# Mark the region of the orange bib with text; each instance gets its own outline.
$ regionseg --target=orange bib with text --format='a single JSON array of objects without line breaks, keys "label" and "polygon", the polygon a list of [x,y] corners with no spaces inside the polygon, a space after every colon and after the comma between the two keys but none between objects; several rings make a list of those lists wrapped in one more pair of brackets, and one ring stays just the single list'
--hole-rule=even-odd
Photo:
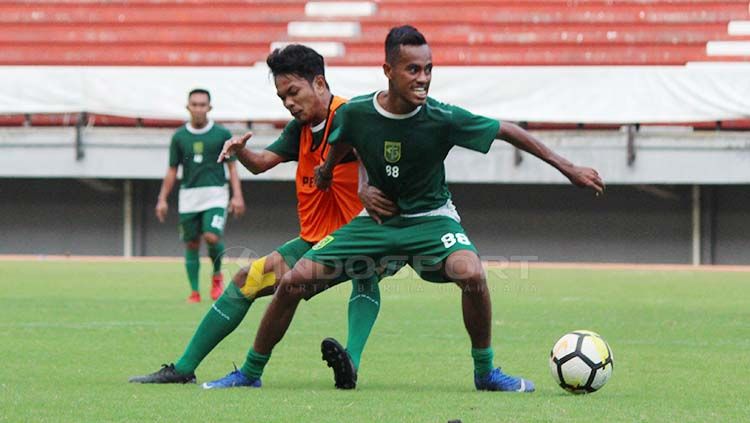
[{"label": "orange bib with text", "polygon": [[310,125],[304,125],[300,137],[299,155],[296,176],[296,187],[298,202],[298,212],[300,224],[300,237],[304,240],[310,242],[317,242],[350,221],[362,211],[363,207],[358,196],[358,179],[359,163],[355,161],[339,164],[334,168],[332,187],[326,192],[318,190],[314,182],[314,169],[318,166],[323,164],[330,149],[327,141],[331,125],[337,109],[347,101],[343,98],[334,96],[330,107],[322,141],[318,146],[314,146],[312,129]]}]

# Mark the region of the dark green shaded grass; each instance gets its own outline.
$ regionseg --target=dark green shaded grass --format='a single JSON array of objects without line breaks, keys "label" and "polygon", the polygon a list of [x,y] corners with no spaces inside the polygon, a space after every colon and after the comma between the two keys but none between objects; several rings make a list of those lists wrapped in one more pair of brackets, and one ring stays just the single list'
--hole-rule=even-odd
[{"label": "dark green shaded grass", "polygon": [[[463,422],[488,421],[741,421],[750,416],[748,370],[750,366],[750,279],[748,274],[678,271],[528,270],[489,270],[494,310],[493,333],[496,361],[505,371],[532,379],[538,385],[536,394],[477,393],[473,388],[469,341],[462,324],[458,289],[450,285],[435,285],[416,280],[407,272],[381,284],[383,307],[363,360],[357,391],[335,391],[330,372],[320,359],[319,342],[328,335],[345,341],[348,286],[340,286],[301,305],[289,333],[275,351],[259,390],[202,391],[196,386],[151,386],[127,384],[128,376],[157,370],[160,364],[176,360],[209,304],[185,305],[187,286],[179,263],[89,263],[41,262],[0,262],[0,420],[11,421],[401,421],[440,422],[461,418]],[[614,375],[601,392],[586,396],[569,396],[552,382],[547,365],[549,350],[558,337],[573,329],[589,329],[601,333],[614,351]],[[242,363],[268,298],[253,305],[244,323],[209,356],[197,372],[200,382],[220,377]],[[202,287],[206,299],[208,276],[204,274]]]}]

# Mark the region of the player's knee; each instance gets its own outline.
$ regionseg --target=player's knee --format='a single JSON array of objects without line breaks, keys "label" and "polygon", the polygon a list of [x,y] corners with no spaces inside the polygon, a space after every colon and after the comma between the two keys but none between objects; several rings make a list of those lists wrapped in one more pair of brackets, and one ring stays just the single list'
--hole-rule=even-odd
[{"label": "player's knee", "polygon": [[304,280],[301,277],[300,273],[294,271],[287,272],[281,279],[277,287],[275,295],[286,301],[297,302],[304,298],[306,285]]},{"label": "player's knee", "polygon": [[486,291],[487,287],[486,277],[482,268],[471,267],[463,270],[463,272],[453,278],[457,283],[464,293],[480,293]]},{"label": "player's knee", "polygon": [[243,267],[233,276],[232,281],[238,289],[242,289],[247,279],[250,267]]},{"label": "player's knee", "polygon": [[200,239],[194,239],[196,240],[191,240],[186,242],[185,244],[187,249],[192,250],[198,250],[200,247]]},{"label": "player's knee", "polygon": [[480,260],[476,256],[467,255],[465,256],[456,256],[446,264],[445,271],[447,277],[451,280],[461,283],[472,284],[476,284],[480,285],[486,282],[485,273]]},{"label": "player's knee", "polygon": [[216,234],[209,232],[207,232],[203,234],[203,238],[207,244],[213,245],[218,243],[219,241],[219,236]]},{"label": "player's knee", "polygon": [[266,272],[266,264],[267,256],[256,260],[248,267],[241,269],[235,276],[233,280],[245,297],[251,300],[261,296],[269,295],[273,292],[273,288],[276,284],[276,279],[274,271]]}]

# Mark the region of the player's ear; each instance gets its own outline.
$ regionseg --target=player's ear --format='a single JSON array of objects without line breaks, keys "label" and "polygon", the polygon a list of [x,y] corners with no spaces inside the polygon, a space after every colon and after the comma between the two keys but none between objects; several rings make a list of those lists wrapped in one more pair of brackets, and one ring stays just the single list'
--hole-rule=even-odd
[{"label": "player's ear", "polygon": [[207,112],[210,112],[213,108],[213,107],[210,103],[207,108]]},{"label": "player's ear", "polygon": [[316,75],[313,80],[313,88],[316,94],[320,95],[324,93],[326,93],[325,92],[327,88],[325,79],[323,75]]},{"label": "player's ear", "polygon": [[391,65],[387,62],[384,62],[384,64],[382,66],[385,76],[390,80],[391,78],[392,69]]}]

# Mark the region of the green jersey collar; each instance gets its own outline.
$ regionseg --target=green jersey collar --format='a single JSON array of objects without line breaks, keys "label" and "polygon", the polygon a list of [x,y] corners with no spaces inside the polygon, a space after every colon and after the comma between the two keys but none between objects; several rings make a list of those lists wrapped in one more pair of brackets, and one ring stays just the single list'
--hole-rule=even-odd
[{"label": "green jersey collar", "polygon": [[392,119],[399,120],[406,119],[412,117],[418,113],[421,109],[421,105],[416,108],[410,112],[405,114],[397,114],[389,112],[386,110],[378,103],[377,98],[382,91],[377,91],[373,96],[373,105],[376,111],[381,115],[387,118]]},{"label": "green jersey collar", "polygon": [[214,125],[214,121],[213,120],[209,120],[205,127],[198,129],[197,129],[192,126],[190,122],[185,123],[186,130],[192,134],[196,135],[200,135],[204,134],[208,132],[212,129]]}]

